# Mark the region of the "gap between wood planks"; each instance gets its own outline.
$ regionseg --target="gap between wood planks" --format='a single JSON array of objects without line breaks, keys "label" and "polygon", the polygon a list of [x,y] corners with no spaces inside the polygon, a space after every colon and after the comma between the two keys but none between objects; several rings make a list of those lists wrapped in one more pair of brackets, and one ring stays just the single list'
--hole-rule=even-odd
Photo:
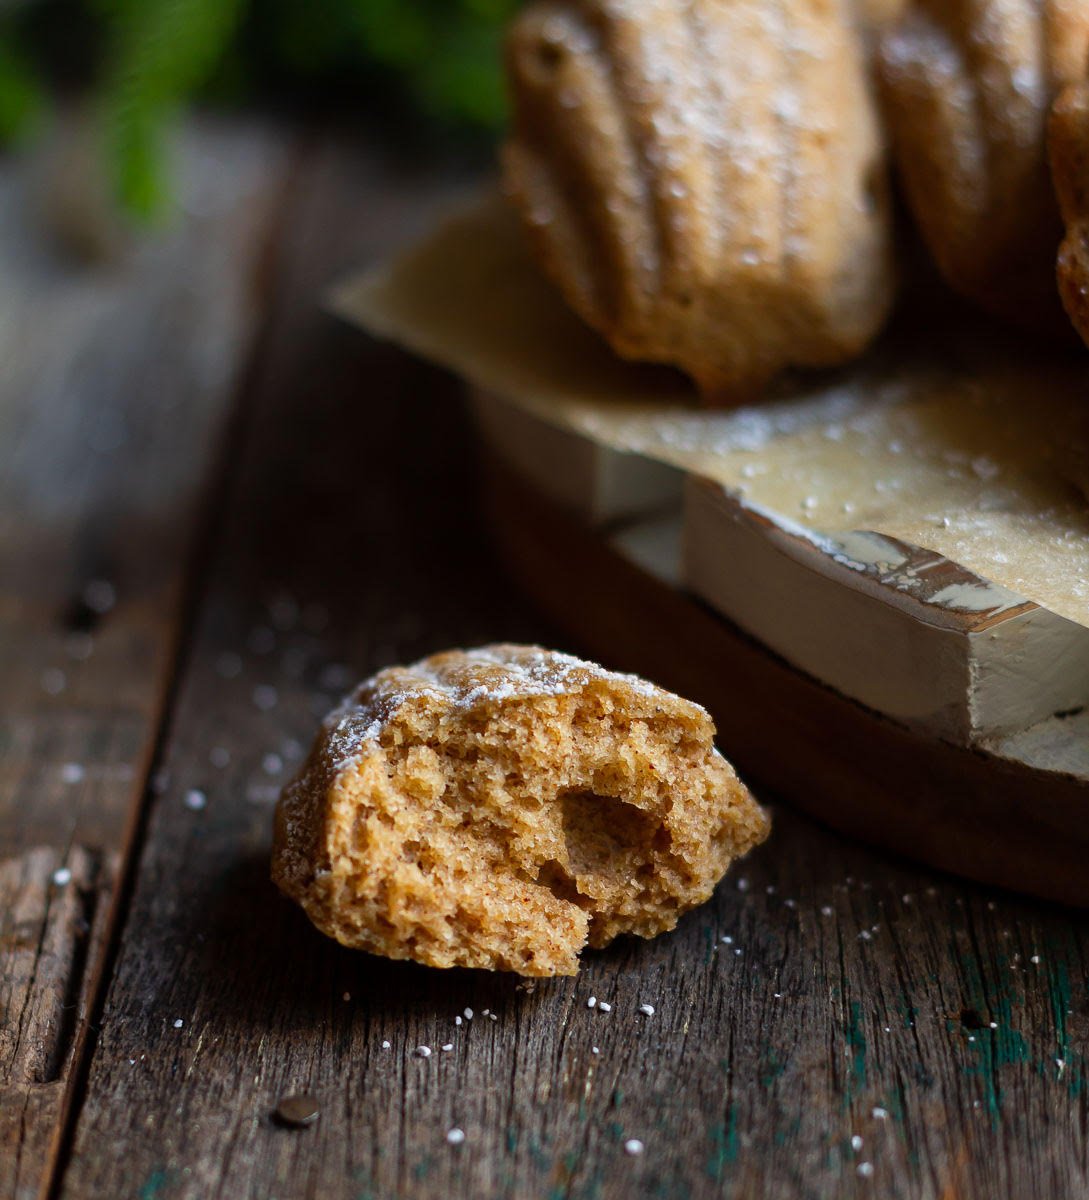
[{"label": "gap between wood planks", "polygon": [[[170,701],[161,723],[156,750],[155,779],[174,736],[179,681],[187,675],[195,618],[207,605],[208,563],[222,547],[224,518],[238,506],[235,493],[240,486],[235,469],[241,445],[250,443],[262,423],[255,409],[259,390],[274,377],[285,346],[289,356],[301,312],[307,326],[315,320],[332,326],[333,320],[320,314],[324,290],[343,268],[346,249],[343,225],[318,207],[322,220],[314,223],[314,204],[309,195],[325,176],[335,177],[336,208],[355,207],[355,195],[329,165],[344,160],[363,165],[361,184],[374,186],[372,212],[393,231],[429,207],[429,189],[423,189],[423,199],[405,205],[396,187],[387,184],[388,168],[377,166],[378,156],[348,149],[340,137],[307,138],[297,146],[264,242],[265,253],[257,261],[258,274],[264,276],[263,301],[260,329],[235,399],[231,425],[203,503],[201,530],[190,571],[183,634],[174,659]],[[127,934],[131,911],[131,897],[147,841],[147,818],[159,799],[157,787],[147,794],[139,834],[131,849],[123,915],[115,930],[109,965],[99,997],[99,1015],[114,979],[118,950]],[[64,1190],[75,1136],[86,1097],[86,1076],[99,1048],[98,1037],[83,1058],[79,1108],[68,1123],[63,1158],[53,1184],[54,1195]],[[309,236],[317,235],[316,246],[287,235],[300,220],[300,209],[310,213]]]},{"label": "gap between wood planks", "polygon": [[[245,385],[237,383],[256,321],[248,314],[267,282],[261,279],[284,217],[290,156],[266,127],[202,121],[187,127],[177,149],[186,167],[179,202],[194,205],[171,229],[133,244],[120,260],[81,271],[54,255],[41,224],[40,190],[57,183],[44,164],[65,153],[65,141],[39,159],[9,165],[2,179],[6,217],[0,249],[8,266],[6,291],[0,289],[1,390],[8,436],[0,488],[8,521],[0,530],[0,555],[6,567],[0,655],[6,715],[0,768],[0,840],[8,857],[0,866],[0,997],[5,1011],[0,1040],[0,1191],[22,1198],[55,1191],[99,1013],[139,854],[151,766],[164,737],[193,608],[216,494],[223,491],[231,443],[237,443]],[[97,576],[110,595],[89,597],[79,588]]]},{"label": "gap between wood planks", "polygon": [[97,1030],[121,940],[147,829],[147,818],[154,794],[153,781],[162,761],[198,613],[218,532],[216,518],[228,501],[232,489],[231,466],[244,439],[255,396],[254,378],[271,330],[270,315],[275,296],[277,252],[299,189],[305,182],[305,163],[317,151],[314,138],[295,139],[281,181],[273,183],[273,196],[247,286],[258,303],[256,331],[242,355],[243,366],[228,413],[219,449],[214,454],[208,482],[194,521],[195,533],[187,567],[183,570],[183,589],[178,624],[149,764],[140,786],[143,799],[134,812],[131,830],[125,840],[111,914],[103,934],[104,950],[89,1001],[85,1038],[75,1061],[70,1090],[71,1096],[48,1189],[50,1200],[59,1196],[97,1042]]}]

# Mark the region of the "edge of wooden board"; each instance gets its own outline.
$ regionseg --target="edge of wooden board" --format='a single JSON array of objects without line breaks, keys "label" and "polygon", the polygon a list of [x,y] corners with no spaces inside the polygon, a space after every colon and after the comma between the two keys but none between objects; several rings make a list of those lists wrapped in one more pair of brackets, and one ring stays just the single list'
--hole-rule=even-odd
[{"label": "edge of wooden board", "polygon": [[[1089,708],[1089,630],[977,575],[940,554],[867,530],[822,534],[759,507],[718,483],[598,444],[593,439],[553,425],[507,401],[470,386],[470,399],[481,437],[518,477],[589,527],[626,530],[664,513],[679,513],[676,537],[662,532],[659,575],[690,591],[771,651],[850,698],[913,728],[966,745],[987,745],[998,739],[1015,737],[1058,714]],[[1089,750],[1078,759],[1078,772],[1089,777]]]},{"label": "edge of wooden board", "polygon": [[700,602],[655,578],[613,549],[607,539],[526,485],[513,471],[491,455],[486,457],[486,502],[491,526],[509,567],[546,613],[579,643],[609,665],[637,671],[705,705],[714,716],[724,752],[756,786],[783,797],[845,834],[960,875],[1072,905],[1089,906],[1089,827],[1084,820],[1089,784],[1061,771],[1049,771],[909,729],[844,696],[790,666]]}]

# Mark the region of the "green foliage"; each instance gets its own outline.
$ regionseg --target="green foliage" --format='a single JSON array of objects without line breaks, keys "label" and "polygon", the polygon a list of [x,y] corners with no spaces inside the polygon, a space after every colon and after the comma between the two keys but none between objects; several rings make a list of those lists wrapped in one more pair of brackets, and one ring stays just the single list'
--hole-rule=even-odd
[{"label": "green foliage", "polygon": [[[102,31],[105,51],[97,73],[97,97],[106,156],[119,199],[128,211],[147,219],[161,209],[169,194],[164,165],[164,136],[180,108],[202,93],[241,98],[253,90],[285,89],[312,95],[328,87],[337,95],[379,106],[380,118],[400,104],[450,128],[495,130],[505,115],[500,56],[501,30],[519,0],[23,0],[21,17],[37,8],[66,8]],[[0,145],[12,140],[27,124],[39,105],[42,90],[38,73],[28,63],[48,61],[49,46],[36,47],[37,59],[17,55],[15,33],[0,23]],[[65,21],[52,21],[52,37]]]},{"label": "green foliage", "polygon": [[12,31],[0,24],[0,145],[11,144],[23,138],[32,128],[43,106],[43,99],[38,82],[31,67],[26,60]]},{"label": "green foliage", "polygon": [[273,61],[299,78],[318,78],[331,72],[357,71],[361,83],[380,79],[398,84],[427,115],[448,123],[493,129],[503,120],[504,108],[500,66],[500,31],[517,6],[517,0],[307,0],[252,0],[252,24],[267,35]]},{"label": "green foliage", "polygon": [[375,60],[402,73],[418,101],[431,113],[452,117],[483,126],[493,126],[501,120],[504,110],[500,68],[500,30],[516,6],[513,0],[421,0],[346,0],[346,7],[352,10],[362,47]]},{"label": "green foliage", "polygon": [[162,139],[168,123],[178,109],[206,79],[226,51],[241,13],[243,0],[99,0],[110,29],[110,56],[106,65],[101,100],[107,151],[117,192],[125,208],[146,219],[159,211],[163,203]]}]

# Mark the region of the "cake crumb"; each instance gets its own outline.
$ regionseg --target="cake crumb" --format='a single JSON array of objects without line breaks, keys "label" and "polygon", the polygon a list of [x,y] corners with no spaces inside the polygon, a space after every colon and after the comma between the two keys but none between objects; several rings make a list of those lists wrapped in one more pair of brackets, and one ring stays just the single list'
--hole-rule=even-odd
[{"label": "cake crumb", "polygon": [[[729,863],[768,835],[769,820],[713,745],[714,727],[706,710],[638,678],[539,647],[501,645],[435,655],[409,667],[389,668],[364,683],[328,717],[303,771],[282,793],[276,816],[272,875],[283,891],[300,902],[317,927],[347,946],[439,967],[463,966],[509,971],[529,977],[576,974],[584,946],[603,947],[622,932],[650,938],[673,928],[682,913],[708,899]],[[481,786],[500,767],[506,781],[498,794]],[[530,811],[534,837],[512,835]],[[610,764],[607,794],[598,794],[603,762]],[[391,894],[406,902],[390,908]]]}]

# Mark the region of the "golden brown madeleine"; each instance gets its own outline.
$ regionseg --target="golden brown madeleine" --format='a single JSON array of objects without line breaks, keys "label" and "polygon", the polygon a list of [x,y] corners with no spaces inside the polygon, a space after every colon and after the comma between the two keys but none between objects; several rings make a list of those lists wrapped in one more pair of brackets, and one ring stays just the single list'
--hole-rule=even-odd
[{"label": "golden brown madeleine", "polygon": [[880,329],[892,302],[894,283],[883,145],[866,78],[865,53],[848,0],[538,0],[513,23],[508,45],[508,70],[514,110],[513,131],[504,152],[505,180],[532,235],[537,257],[577,312],[627,358],[674,364],[691,374],[710,397],[722,401],[748,400],[784,367],[833,365],[855,356]]},{"label": "golden brown madeleine", "polygon": [[1054,254],[1060,235],[1059,215],[1047,167],[1046,134],[1048,113],[1059,89],[1084,75],[1089,44],[1089,5],[1083,0],[911,0],[899,22],[883,37],[880,71],[895,157],[910,206],[939,269],[952,287],[994,313],[1041,328],[1060,329],[1063,324],[1053,277]]},{"label": "golden brown madeleine", "polygon": [[1066,88],[1055,105],[1050,124],[1050,150],[1053,176],[1066,231],[1058,256],[1058,282],[1064,306],[1080,335],[1089,345],[1089,81]]},{"label": "golden brown madeleine", "polygon": [[347,946],[438,967],[467,966],[539,976],[575,973],[583,946],[601,947],[623,933],[649,938],[672,929],[685,911],[706,901],[732,861],[766,838],[769,820],[713,745],[714,726],[706,710],[643,680],[536,646],[494,645],[470,651],[447,651],[406,667],[390,667],[364,683],[327,719],[299,776],[284,790],[276,814],[272,876],[283,891],[300,903],[318,928]]},{"label": "golden brown madeleine", "polygon": [[899,19],[909,0],[852,0],[859,21],[868,32],[879,33]]}]

